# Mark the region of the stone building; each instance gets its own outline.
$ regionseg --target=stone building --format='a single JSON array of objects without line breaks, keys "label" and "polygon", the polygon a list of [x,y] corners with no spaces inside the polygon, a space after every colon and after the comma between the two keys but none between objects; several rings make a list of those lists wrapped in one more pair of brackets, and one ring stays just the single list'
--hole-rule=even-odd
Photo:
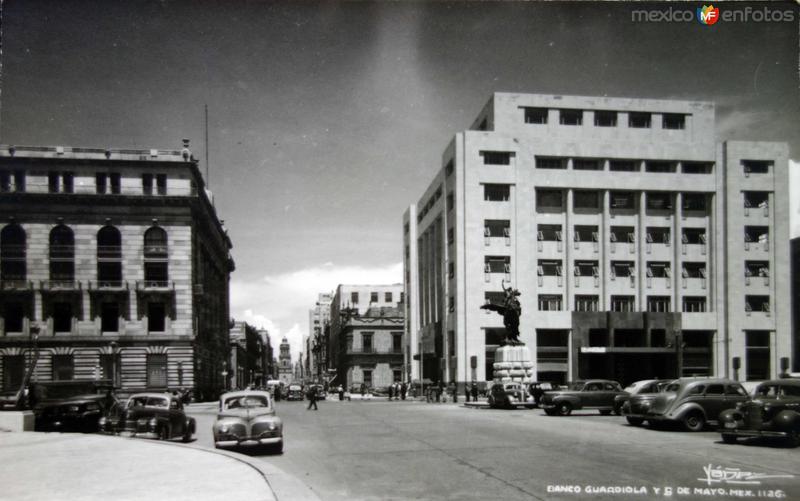
[{"label": "stone building", "polygon": [[269,378],[268,375],[269,365],[266,361],[271,360],[271,350],[268,336],[264,336],[254,327],[242,321],[234,321],[230,331],[230,357],[228,367],[228,388],[237,388],[242,389],[252,385],[257,387],[264,386]]},{"label": "stone building", "polygon": [[287,385],[294,381],[294,370],[291,358],[290,345],[287,338],[284,336],[279,348],[280,349],[277,368],[278,380]]},{"label": "stone building", "polygon": [[716,141],[714,103],[687,101],[495,93],[469,130],[455,134],[430,185],[403,216],[405,289],[408,297],[407,363],[418,377],[464,381],[490,379],[494,351],[505,336],[501,316],[479,309],[485,302],[502,302],[502,287],[511,285],[522,292],[521,338],[531,349],[540,381],[561,381],[601,376],[626,382],[656,376],[713,375],[752,380],[778,376],[789,364],[793,351],[790,329],[787,144],[774,142]]},{"label": "stone building", "polygon": [[217,214],[186,140],[183,150],[111,150],[56,147],[0,147],[0,358],[3,389],[15,389],[29,365],[35,360],[34,380],[112,379],[123,395],[135,391],[193,388],[198,398],[213,398],[225,387],[222,375],[227,355],[229,274],[235,266],[230,254],[231,242]]},{"label": "stone building", "polygon": [[329,332],[329,325],[331,308],[330,308],[333,297],[333,293],[319,293],[317,302],[313,308],[309,310],[309,333],[306,339],[305,352],[309,354],[307,358],[307,371],[308,377],[316,382],[321,383],[325,382],[327,379],[328,356],[327,351],[327,336]]}]

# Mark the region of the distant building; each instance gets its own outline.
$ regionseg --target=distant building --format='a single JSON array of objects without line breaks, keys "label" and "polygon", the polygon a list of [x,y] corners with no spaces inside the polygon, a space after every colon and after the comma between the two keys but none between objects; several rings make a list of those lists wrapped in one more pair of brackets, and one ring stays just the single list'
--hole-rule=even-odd
[{"label": "distant building", "polygon": [[265,385],[268,376],[266,360],[271,360],[271,348],[265,343],[260,331],[245,322],[237,321],[230,330],[230,357],[228,367],[228,388],[237,388],[242,389],[252,385],[259,387]]},{"label": "distant building", "polygon": [[328,365],[327,339],[330,329],[329,323],[331,307],[330,306],[333,299],[333,293],[319,293],[317,302],[313,308],[309,310],[309,332],[305,348],[305,352],[309,354],[307,368],[307,373],[309,377],[317,382],[322,382],[326,380],[328,375],[327,371]]},{"label": "distant building", "polygon": [[294,381],[294,368],[291,360],[290,345],[287,338],[284,337],[280,345],[280,350],[277,369],[278,375],[278,379],[285,384],[288,384]]},{"label": "distant building", "polygon": [[419,377],[465,382],[490,379],[494,352],[505,337],[502,316],[479,309],[486,302],[502,303],[502,287],[514,286],[522,292],[521,340],[531,348],[539,380],[562,381],[602,376],[627,383],[637,379],[697,375],[726,376],[743,380],[767,379],[781,374],[794,351],[790,330],[789,259],[788,146],[777,142],[716,141],[714,104],[707,102],[527,94],[494,93],[470,130],[458,133],[447,148],[431,184],[404,215],[404,281],[409,298],[407,347],[413,354],[405,359]]},{"label": "distant building", "polygon": [[794,362],[791,370],[795,372],[800,372],[800,236],[791,240],[791,278],[792,316],[792,327],[794,351]]},{"label": "distant building", "polygon": [[232,246],[186,142],[184,150],[109,150],[81,148],[0,146],[0,316],[0,356],[2,387],[7,390],[17,389],[27,368],[39,355],[32,378],[39,381],[111,378],[122,395],[143,390],[161,391],[193,387],[196,398],[213,399],[225,388],[223,377],[228,349],[229,273],[235,268],[230,252]]},{"label": "distant building", "polygon": [[[390,380],[399,369],[400,380],[406,380],[407,376],[403,370],[402,346],[404,330],[404,312],[402,306],[404,295],[401,283],[388,285],[338,285],[331,304],[330,323],[330,335],[328,341],[329,366],[336,371],[336,376],[331,382],[335,384],[348,384],[352,381],[367,382],[362,379],[363,371],[367,371],[366,376],[381,376],[372,382]],[[380,335],[373,337],[376,344],[368,345],[370,330],[361,328],[363,322],[354,322],[355,317],[366,316],[369,311],[369,320],[364,322],[373,322]],[[378,363],[389,366],[377,367]],[[373,354],[363,350],[373,350]]]},{"label": "distant building", "polygon": [[275,379],[276,375],[274,353],[269,334],[266,329],[262,329],[257,331],[261,338],[264,347],[263,360],[264,384],[266,380]]}]

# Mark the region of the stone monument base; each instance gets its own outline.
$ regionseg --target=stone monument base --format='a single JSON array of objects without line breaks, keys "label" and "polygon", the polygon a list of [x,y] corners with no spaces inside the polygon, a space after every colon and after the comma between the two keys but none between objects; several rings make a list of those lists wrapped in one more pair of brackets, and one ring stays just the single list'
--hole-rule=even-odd
[{"label": "stone monument base", "polygon": [[527,383],[532,382],[536,380],[536,375],[534,371],[534,363],[532,362],[529,348],[523,344],[501,346],[495,351],[495,355],[493,367],[493,382],[498,383],[512,382]]}]

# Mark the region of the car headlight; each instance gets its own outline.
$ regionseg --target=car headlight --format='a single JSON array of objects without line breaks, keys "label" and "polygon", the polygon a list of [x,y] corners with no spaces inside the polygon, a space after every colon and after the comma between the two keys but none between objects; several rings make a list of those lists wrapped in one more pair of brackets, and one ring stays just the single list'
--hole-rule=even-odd
[{"label": "car headlight", "polygon": [[230,429],[228,425],[222,425],[219,430],[220,430],[221,433],[227,433],[229,430]]},{"label": "car headlight", "polygon": [[155,430],[155,429],[157,425],[157,419],[155,418],[151,418],[148,423],[148,424],[151,429],[151,430]]},{"label": "car headlight", "polygon": [[98,421],[98,425],[101,427],[103,427],[105,426],[107,422],[107,418],[105,417],[101,417]]},{"label": "car headlight", "polygon": [[277,427],[275,423],[274,422],[270,422],[268,427],[270,431],[274,431]]},{"label": "car headlight", "polygon": [[652,403],[649,401],[645,401],[641,403],[641,406],[644,408],[650,408]]}]

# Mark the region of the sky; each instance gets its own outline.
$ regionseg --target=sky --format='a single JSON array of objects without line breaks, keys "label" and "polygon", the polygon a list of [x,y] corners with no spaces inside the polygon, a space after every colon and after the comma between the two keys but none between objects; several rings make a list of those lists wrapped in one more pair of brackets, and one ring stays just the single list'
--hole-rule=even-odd
[{"label": "sky", "polygon": [[[402,282],[402,213],[420,196],[440,166],[442,152],[454,134],[467,128],[494,91],[708,100],[716,102],[718,138],[788,141],[793,159],[800,158],[798,82],[798,15],[796,3],[753,4],[757,9],[792,10],[794,22],[724,22],[709,27],[698,22],[634,22],[632,9],[695,9],[700,3],[649,4],[616,2],[566,4],[555,2],[387,2],[139,1],[131,2],[4,0],[0,144],[118,148],[178,148],[186,136],[215,195],[215,205],[231,236],[237,269],[231,276],[231,315],[269,330],[274,344],[287,335],[296,358],[318,292],[330,292],[340,283],[393,283]],[[204,105],[209,111],[209,159],[204,154]],[[745,9],[745,5],[718,4],[721,9]]]}]

